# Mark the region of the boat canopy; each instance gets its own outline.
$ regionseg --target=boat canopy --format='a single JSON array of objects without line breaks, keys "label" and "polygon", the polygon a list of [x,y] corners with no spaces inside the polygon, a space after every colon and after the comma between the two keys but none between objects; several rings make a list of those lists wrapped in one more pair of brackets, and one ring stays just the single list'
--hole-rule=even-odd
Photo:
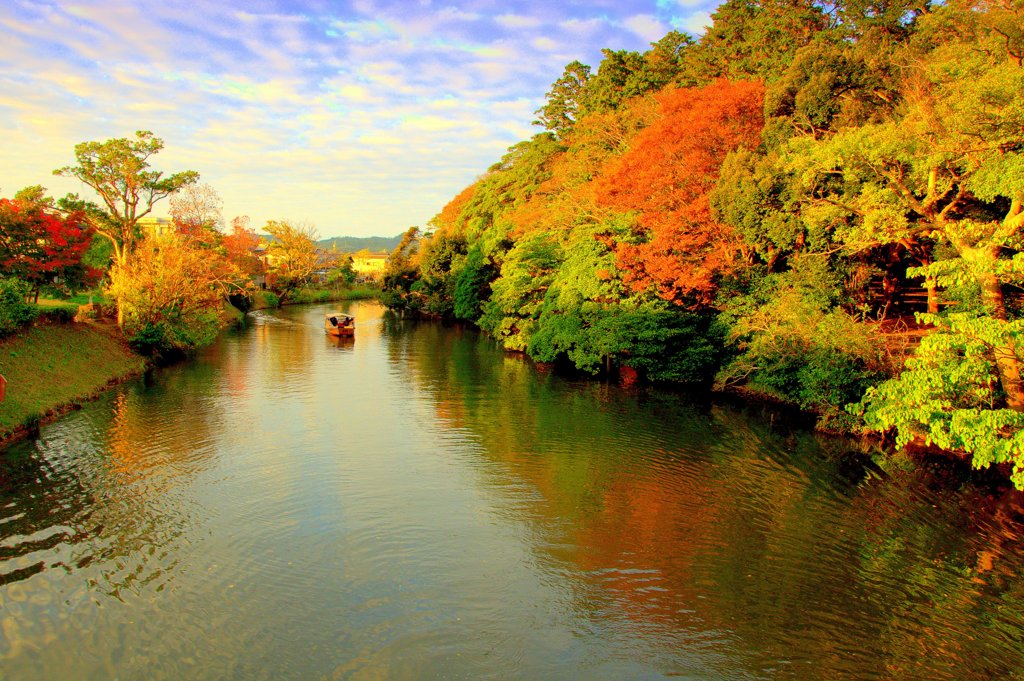
[{"label": "boat canopy", "polygon": [[325,314],[325,326],[336,327],[344,326],[348,327],[353,326],[355,321],[353,316],[338,312],[333,312]]}]

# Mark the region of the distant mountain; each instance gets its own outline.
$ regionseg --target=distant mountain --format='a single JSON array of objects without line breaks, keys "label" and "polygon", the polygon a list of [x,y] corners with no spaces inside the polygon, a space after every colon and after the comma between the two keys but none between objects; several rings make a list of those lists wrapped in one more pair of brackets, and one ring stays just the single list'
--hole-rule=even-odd
[{"label": "distant mountain", "polygon": [[317,246],[326,250],[333,250],[335,245],[338,252],[355,253],[364,249],[374,253],[390,253],[399,243],[402,237],[401,233],[393,237],[351,237],[347,236],[324,239],[317,242]]}]

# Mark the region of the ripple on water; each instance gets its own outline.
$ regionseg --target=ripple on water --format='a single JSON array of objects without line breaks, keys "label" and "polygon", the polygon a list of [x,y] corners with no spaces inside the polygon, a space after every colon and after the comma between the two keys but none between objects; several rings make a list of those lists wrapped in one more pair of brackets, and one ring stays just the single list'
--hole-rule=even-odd
[{"label": "ripple on water", "polygon": [[1021,539],[1001,524],[961,520],[958,497],[893,483],[811,438],[697,397],[569,380],[535,368],[462,331],[392,319],[360,326],[360,338],[343,348],[325,341],[317,308],[253,313],[253,324],[196,360],[124,389],[44,429],[41,439],[0,460],[0,665],[14,678],[368,678],[960,678],[1015,677],[1024,667]]}]

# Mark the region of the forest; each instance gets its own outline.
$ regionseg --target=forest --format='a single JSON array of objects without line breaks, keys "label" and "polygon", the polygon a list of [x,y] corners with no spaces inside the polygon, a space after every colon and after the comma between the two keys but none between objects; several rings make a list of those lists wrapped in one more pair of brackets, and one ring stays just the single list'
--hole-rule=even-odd
[{"label": "forest", "polygon": [[383,299],[389,308],[473,323],[508,350],[524,352],[535,360],[621,380],[682,383],[767,396],[816,413],[821,429],[886,434],[899,446],[915,443],[954,452],[981,468],[999,464],[1024,490],[1024,383],[1022,377],[1024,242],[1024,4],[1018,0],[813,2],[806,0],[728,0],[713,13],[713,23],[699,39],[673,30],[643,53],[606,49],[596,69],[574,60],[553,83],[534,123],[543,131],[517,144],[439,211],[425,229],[410,228],[388,260]]}]

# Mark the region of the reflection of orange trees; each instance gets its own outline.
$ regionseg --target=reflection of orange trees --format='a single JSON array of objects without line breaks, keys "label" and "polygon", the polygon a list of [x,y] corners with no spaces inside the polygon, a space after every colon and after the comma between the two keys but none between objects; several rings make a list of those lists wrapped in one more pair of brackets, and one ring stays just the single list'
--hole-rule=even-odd
[{"label": "reflection of orange trees", "polygon": [[223,418],[216,401],[207,399],[209,391],[217,389],[211,374],[216,369],[199,367],[193,372],[169,372],[161,376],[161,381],[140,393],[125,391],[119,392],[114,401],[112,418],[107,431],[106,445],[113,469],[132,478],[148,477],[147,486],[155,485],[165,490],[181,475],[190,476],[205,464],[219,431],[219,422]]},{"label": "reflection of orange trees", "polygon": [[768,423],[724,407],[697,413],[676,396],[659,397],[593,384],[572,384],[540,373],[516,356],[496,357],[491,344],[460,338],[435,325],[416,325],[392,349],[407,375],[435,399],[439,419],[477,434],[485,457],[537,492],[538,500],[514,511],[516,522],[530,523],[539,539],[535,547],[550,562],[571,566],[580,611],[614,612],[680,645],[692,631],[727,637],[756,670],[781,658],[811,661],[822,675],[931,677],[956,669],[976,669],[996,678],[1024,665],[1024,651],[1013,645],[1024,628],[1024,594],[1019,529],[1008,521],[963,526],[976,499],[962,492],[941,500],[912,480],[868,478],[859,464],[839,465],[851,455],[845,446],[790,431],[776,433]]},{"label": "reflection of orange trees", "polygon": [[107,447],[115,469],[121,472],[129,472],[136,467],[136,456],[139,450],[139,443],[143,433],[137,420],[130,415],[127,395],[123,392],[118,392],[113,407],[113,416],[108,433]]}]

